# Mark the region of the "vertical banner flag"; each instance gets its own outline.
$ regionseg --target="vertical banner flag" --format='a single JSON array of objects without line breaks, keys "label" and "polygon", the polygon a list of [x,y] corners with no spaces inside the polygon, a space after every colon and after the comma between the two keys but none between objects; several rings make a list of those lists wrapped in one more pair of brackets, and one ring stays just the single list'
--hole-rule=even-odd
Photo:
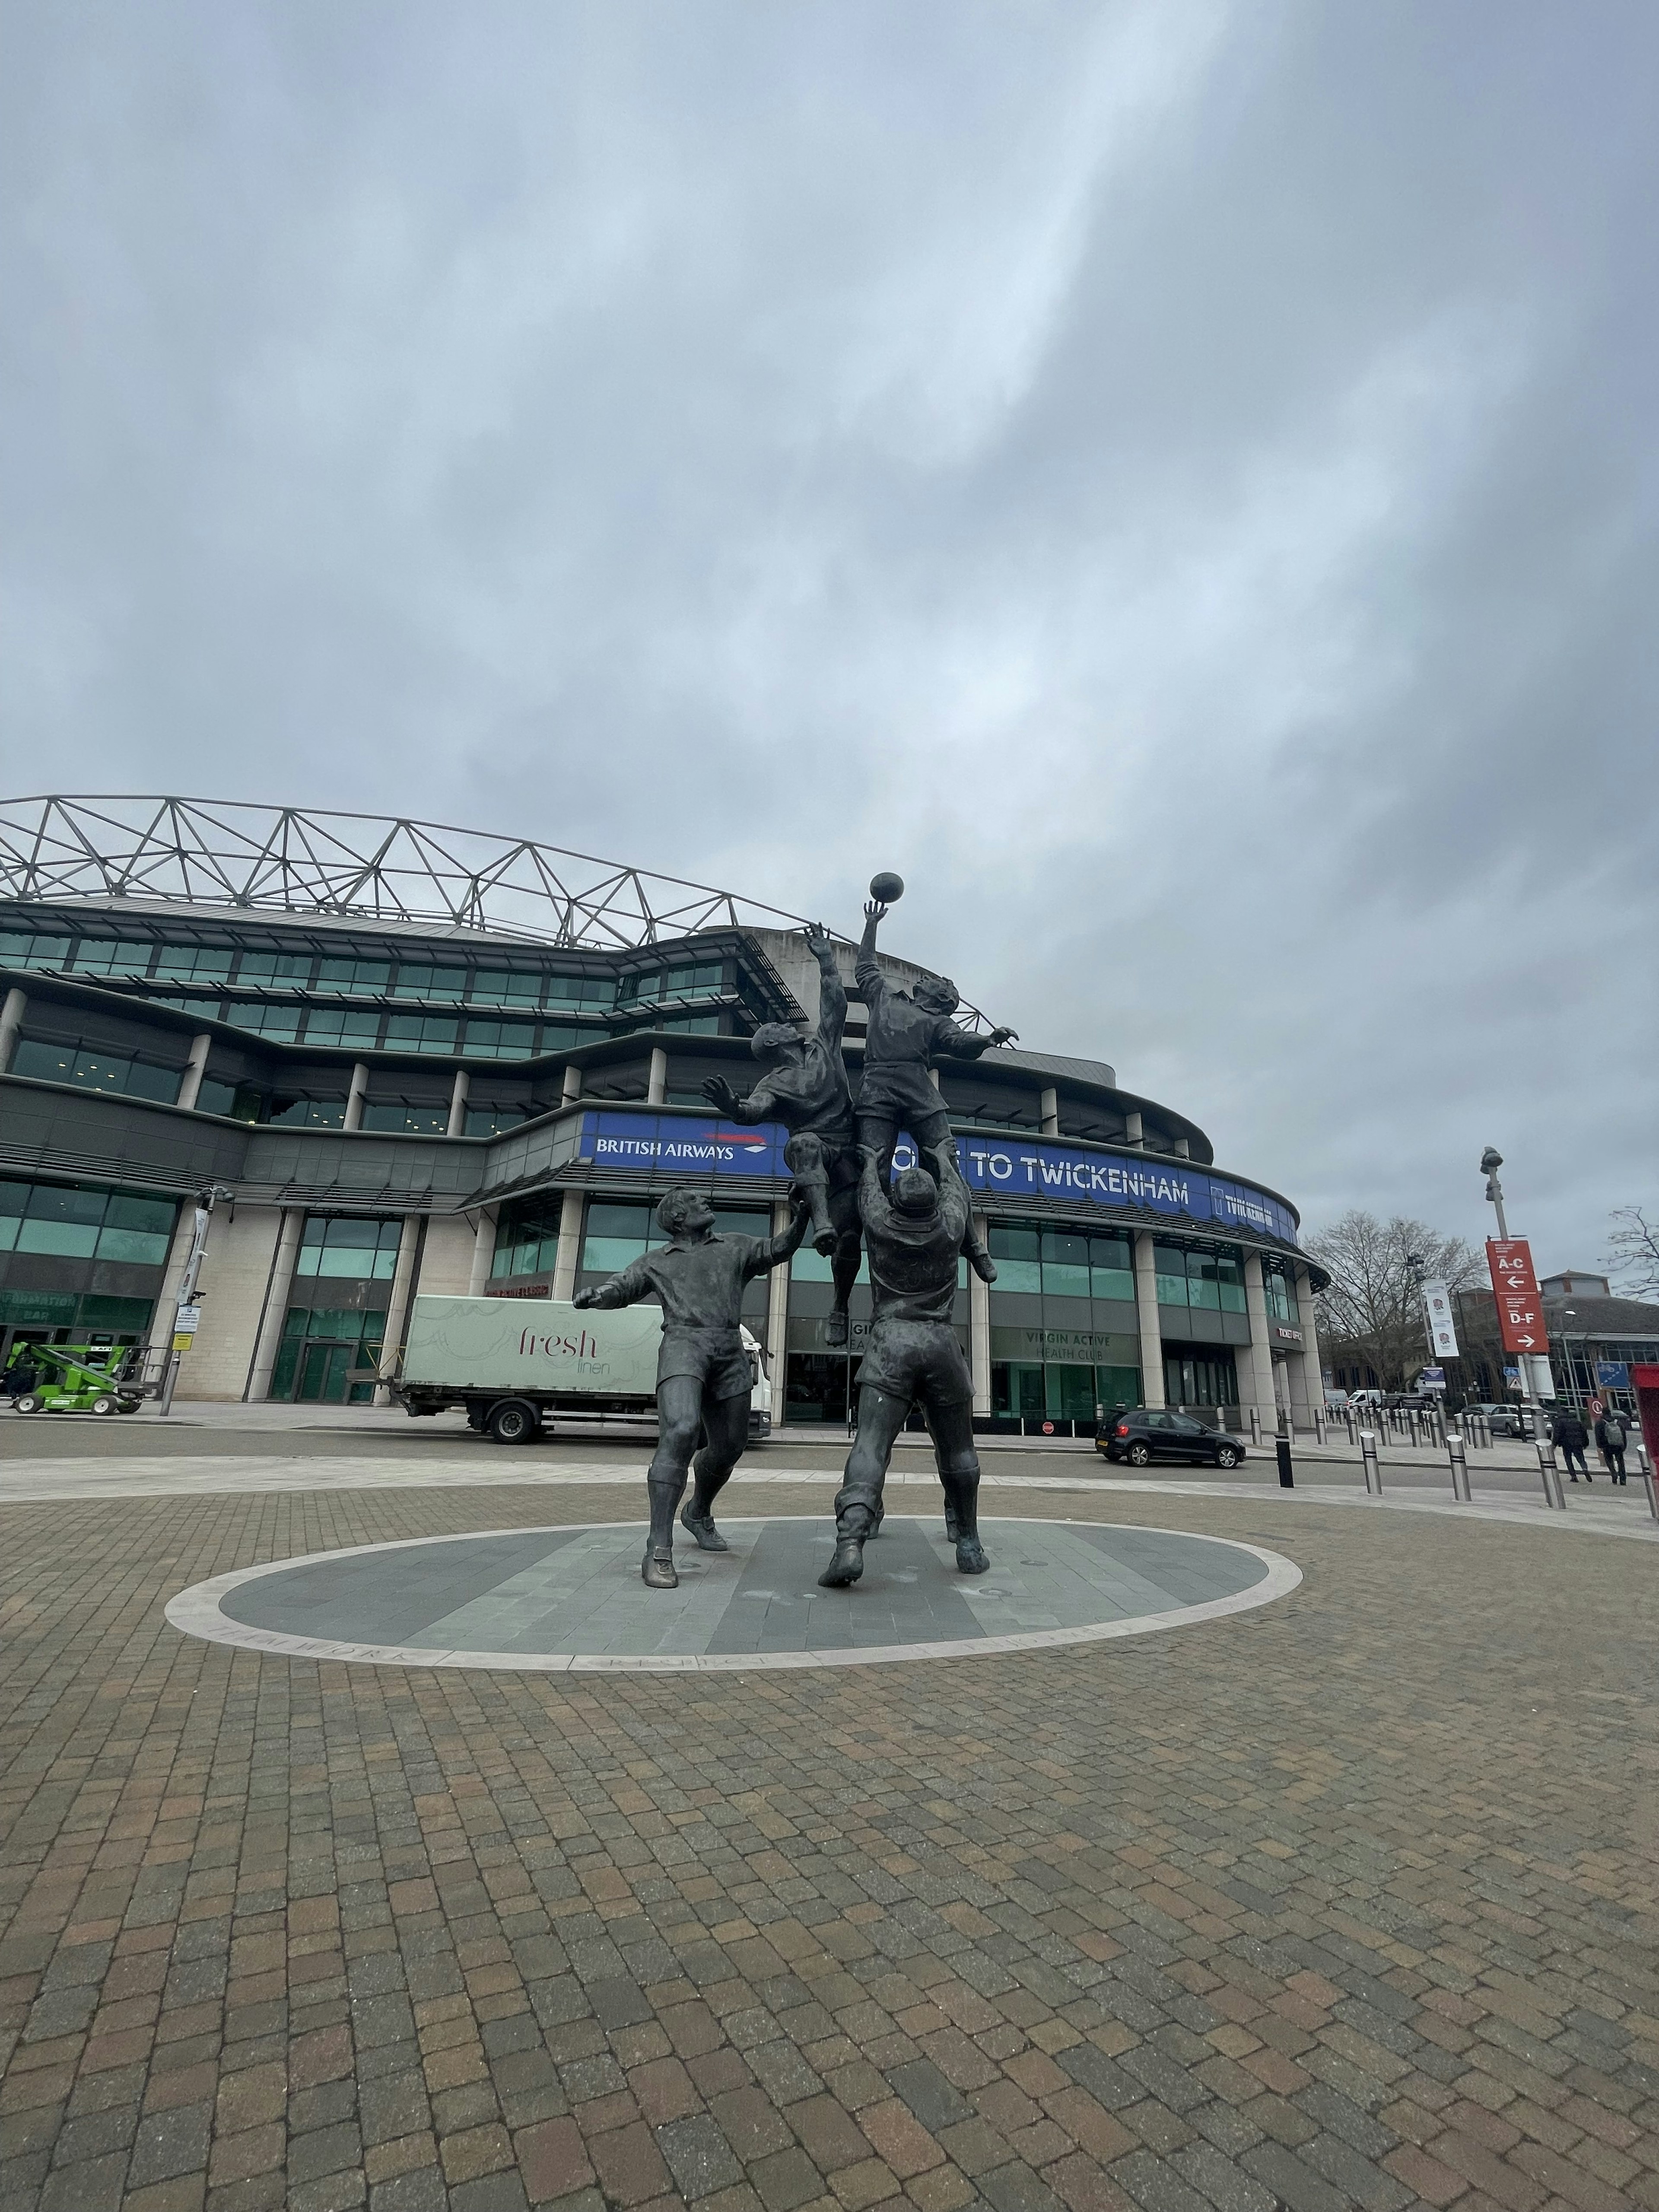
[{"label": "vertical banner flag", "polygon": [[1460,1357],[1455,1327],[1455,1317],[1450,1292],[1444,1280],[1425,1282],[1423,1293],[1432,1348],[1437,1359]]},{"label": "vertical banner flag", "polygon": [[1502,1344],[1505,1351],[1539,1357],[1547,1353],[1548,1340],[1539,1290],[1527,1239],[1487,1240],[1486,1249],[1499,1321]]}]

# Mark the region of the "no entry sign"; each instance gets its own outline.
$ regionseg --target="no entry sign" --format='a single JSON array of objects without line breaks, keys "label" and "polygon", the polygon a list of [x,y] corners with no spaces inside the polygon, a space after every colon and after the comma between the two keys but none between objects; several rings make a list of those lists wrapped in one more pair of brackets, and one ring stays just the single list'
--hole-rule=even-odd
[{"label": "no entry sign", "polygon": [[1488,1240],[1486,1247],[1490,1270],[1498,1309],[1502,1343],[1505,1350],[1540,1356],[1547,1352],[1548,1340],[1541,1302],[1528,1240],[1522,1239]]}]

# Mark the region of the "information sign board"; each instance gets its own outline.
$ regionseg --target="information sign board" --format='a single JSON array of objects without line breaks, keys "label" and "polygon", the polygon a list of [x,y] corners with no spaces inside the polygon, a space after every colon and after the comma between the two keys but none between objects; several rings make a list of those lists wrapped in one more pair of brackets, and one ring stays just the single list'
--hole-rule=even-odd
[{"label": "information sign board", "polygon": [[1536,1357],[1547,1354],[1549,1340],[1528,1242],[1523,1239],[1488,1240],[1486,1247],[1504,1350]]}]

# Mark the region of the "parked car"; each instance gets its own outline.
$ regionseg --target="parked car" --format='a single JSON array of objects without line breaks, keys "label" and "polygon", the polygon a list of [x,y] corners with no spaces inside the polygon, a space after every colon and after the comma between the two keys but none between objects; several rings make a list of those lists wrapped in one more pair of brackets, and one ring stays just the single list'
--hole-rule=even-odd
[{"label": "parked car", "polygon": [[1381,1401],[1384,1409],[1427,1411],[1441,1401],[1439,1394],[1425,1391],[1402,1391],[1387,1393]]},{"label": "parked car", "polygon": [[1534,1433],[1526,1407],[1512,1401],[1474,1403],[1464,1408],[1465,1413],[1480,1415],[1485,1419],[1492,1436],[1528,1440]]},{"label": "parked car", "polygon": [[1211,1427],[1191,1416],[1160,1410],[1138,1408],[1122,1412],[1102,1425],[1096,1437],[1097,1448],[1109,1461],[1142,1468],[1157,1461],[1208,1464],[1231,1469],[1247,1456],[1243,1444],[1225,1431]]}]

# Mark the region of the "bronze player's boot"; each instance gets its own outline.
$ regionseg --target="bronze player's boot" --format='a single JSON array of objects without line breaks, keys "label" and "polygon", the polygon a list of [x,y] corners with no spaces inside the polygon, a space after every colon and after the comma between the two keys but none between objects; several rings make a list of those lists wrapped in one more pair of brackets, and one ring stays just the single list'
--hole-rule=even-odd
[{"label": "bronze player's boot", "polygon": [[845,1346],[848,1338],[848,1318],[845,1309],[830,1313],[823,1320],[823,1341],[830,1346]]},{"label": "bronze player's boot", "polygon": [[731,1547],[719,1531],[711,1515],[697,1511],[697,1501],[694,1498],[687,1503],[680,1516],[681,1525],[691,1534],[700,1548],[708,1552],[725,1553]]},{"label": "bronze player's boot", "polygon": [[655,1589],[673,1589],[678,1587],[678,1577],[674,1565],[672,1549],[665,1551],[647,1548],[641,1566],[642,1580],[647,1587]]},{"label": "bronze player's boot", "polygon": [[839,1536],[830,1564],[818,1578],[819,1586],[828,1588],[847,1587],[857,1582],[863,1573],[863,1539],[859,1536]]}]

